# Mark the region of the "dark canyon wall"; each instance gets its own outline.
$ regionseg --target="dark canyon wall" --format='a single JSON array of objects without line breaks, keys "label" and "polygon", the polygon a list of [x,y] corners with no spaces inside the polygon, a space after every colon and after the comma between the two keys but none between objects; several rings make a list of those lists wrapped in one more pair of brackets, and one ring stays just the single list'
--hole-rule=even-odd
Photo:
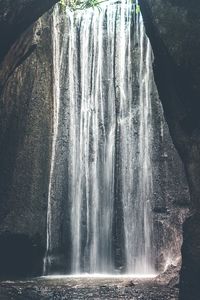
[{"label": "dark canyon wall", "polygon": [[154,74],[159,93],[163,106],[165,115],[173,141],[183,161],[189,185],[191,198],[191,215],[184,225],[184,240],[182,248],[182,253],[183,261],[181,273],[181,288],[180,299],[192,300],[193,299],[197,300],[200,296],[199,280],[200,276],[200,234],[199,222],[200,218],[199,212],[200,204],[200,121],[199,117],[200,105],[200,84],[199,80],[200,76],[200,4],[198,1],[142,0],[140,2],[148,34],[152,44],[155,56],[154,67]]},{"label": "dark canyon wall", "polygon": [[[30,42],[31,34],[24,39],[22,36],[23,32],[44,13],[54,5],[59,0],[19,0],[15,1],[11,0],[0,0],[0,40],[1,44],[0,51],[0,94],[9,77],[17,66],[21,64],[23,60],[25,60],[37,46],[37,42],[35,41]],[[19,42],[20,37],[23,39]]]},{"label": "dark canyon wall", "polygon": [[2,62],[6,55],[8,51],[13,45],[14,43],[26,29],[44,13],[54,5],[59,0],[43,0],[42,2],[39,0],[19,0],[15,1],[9,0],[0,0],[0,38],[1,42],[0,57],[0,62]]},{"label": "dark canyon wall", "polygon": [[[46,11],[54,5],[59,0],[20,0],[16,1],[8,0],[0,0],[0,39],[1,43],[0,56],[0,113],[1,117],[0,126],[0,164],[1,168],[0,183],[0,215],[1,219],[0,254],[0,262],[1,268],[0,277],[16,277],[41,273],[42,261],[45,249],[46,214],[51,142],[52,122],[52,96],[51,89],[52,85],[51,70],[51,60],[45,55],[47,51],[51,52],[50,41],[51,34],[47,24],[49,23],[48,17],[44,18],[33,27],[30,25],[35,21]],[[13,74],[17,67],[17,71]]]},{"label": "dark canyon wall", "polygon": [[3,89],[1,96],[0,111],[0,162],[1,169],[0,180],[0,246],[0,262],[1,268],[0,275],[14,276],[31,275],[35,272],[41,272],[43,255],[44,257],[46,238],[46,219],[47,207],[48,187],[51,153],[52,121],[52,108],[53,104],[52,93],[52,66],[51,41],[50,16],[47,15],[41,19],[23,35],[16,43],[37,43],[37,47],[33,52],[14,72],[10,77]]}]

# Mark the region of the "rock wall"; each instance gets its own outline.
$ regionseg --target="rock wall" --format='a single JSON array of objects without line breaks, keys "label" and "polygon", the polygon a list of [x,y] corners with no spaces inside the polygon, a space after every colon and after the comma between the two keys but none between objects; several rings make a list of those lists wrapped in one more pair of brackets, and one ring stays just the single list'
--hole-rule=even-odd
[{"label": "rock wall", "polygon": [[[45,251],[46,241],[46,224],[47,204],[49,175],[51,152],[52,122],[52,109],[53,105],[52,92],[52,65],[50,15],[49,14],[42,18],[18,40],[20,48],[22,40],[25,43],[34,43],[37,39],[37,46],[33,53],[16,69],[7,82],[2,93],[0,101],[0,164],[1,168],[0,181],[0,197],[1,201],[0,210],[0,240],[3,241],[0,248],[0,276],[14,276],[31,275],[41,273],[43,256]],[[14,267],[13,261],[18,261],[17,265],[21,266],[20,268]],[[27,256],[27,260],[23,258]]]},{"label": "rock wall", "polygon": [[199,245],[198,225],[200,202],[200,126],[199,118],[200,102],[200,86],[199,82],[200,74],[200,24],[199,19],[200,3],[194,0],[190,1],[152,0],[140,0],[141,7],[145,22],[147,31],[152,44],[155,56],[154,67],[154,74],[160,98],[163,105],[165,115],[174,144],[183,161],[189,185],[191,200],[190,204],[192,216],[185,222],[183,235],[184,239],[182,250],[182,255],[183,261],[181,275],[181,286],[180,299],[199,299],[200,295],[199,280],[200,269],[198,261],[200,260],[198,249]]},{"label": "rock wall", "polygon": [[2,62],[9,50],[13,45],[14,43],[29,26],[33,23],[44,13],[54,5],[59,0],[43,0],[42,2],[39,0],[18,0],[18,2],[10,0],[0,0],[0,38],[1,42],[0,57],[0,63]]},{"label": "rock wall", "polygon": [[[22,276],[41,272],[42,259],[44,250],[44,241],[45,223],[44,218],[36,217],[35,212],[37,206],[37,216],[46,214],[46,198],[48,177],[50,142],[52,101],[51,97],[50,72],[50,61],[45,55],[44,49],[48,47],[50,34],[43,21],[37,24],[34,28],[29,26],[35,21],[46,11],[54,5],[59,0],[21,0],[17,1],[7,0],[0,0],[0,39],[1,43],[0,56],[0,114],[1,118],[0,125],[0,165],[1,169],[0,184],[0,198],[1,202],[0,209],[1,223],[0,250],[0,277]],[[30,223],[35,219],[36,233],[42,231],[43,240],[30,229]],[[36,85],[37,79],[41,83],[40,93]],[[38,202],[35,202],[36,189],[38,192]],[[39,44],[38,50],[33,52]],[[42,38],[44,42],[43,47],[41,42]],[[28,61],[22,64],[28,57]],[[44,77],[46,70],[48,75]],[[26,214],[27,210],[31,213]],[[29,231],[30,236],[26,235]],[[17,71],[13,74],[17,67]]]}]

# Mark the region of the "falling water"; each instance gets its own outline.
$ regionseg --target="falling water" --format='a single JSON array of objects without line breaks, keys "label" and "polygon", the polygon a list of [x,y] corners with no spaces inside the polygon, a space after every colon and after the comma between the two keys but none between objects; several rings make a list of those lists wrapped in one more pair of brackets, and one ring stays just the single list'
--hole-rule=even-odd
[{"label": "falling water", "polygon": [[57,6],[54,13],[53,28],[54,70],[54,108],[54,132],[47,223],[47,251],[45,261],[45,274],[50,273],[51,267],[55,262],[59,265],[63,264],[65,257],[70,256],[70,273],[76,274],[85,272],[115,274],[124,273],[133,274],[137,273],[146,274],[154,272],[153,263],[151,199],[153,194],[151,157],[152,136],[151,87],[152,83],[151,74],[152,55],[150,45],[145,33],[141,14],[135,12],[135,6],[129,2],[116,3],[111,2],[101,5],[101,9],[90,9],[73,13],[68,9],[62,13]]}]

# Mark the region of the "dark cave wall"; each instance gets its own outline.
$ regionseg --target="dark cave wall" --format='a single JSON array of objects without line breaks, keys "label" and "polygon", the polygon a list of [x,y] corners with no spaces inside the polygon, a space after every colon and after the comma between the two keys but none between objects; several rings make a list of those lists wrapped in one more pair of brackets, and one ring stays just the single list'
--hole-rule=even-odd
[{"label": "dark cave wall", "polygon": [[[0,99],[0,168],[1,170],[0,177],[0,277],[8,277],[41,274],[42,270],[42,265],[46,244],[46,219],[47,209],[48,187],[51,153],[52,121],[52,109],[53,105],[52,92],[52,58],[50,18],[51,17],[48,13],[38,21],[34,26],[24,33],[18,42],[21,46],[21,42],[33,44],[37,40],[37,46],[30,56],[16,69],[9,79],[5,86]],[[15,267],[17,263],[20,268]]]},{"label": "dark cave wall", "polygon": [[[37,45],[37,41],[32,41],[31,45],[29,38],[24,39],[23,34],[30,26],[32,24],[43,14],[55,4],[59,1],[57,0],[15,0],[17,1],[9,0],[0,0],[0,41],[1,45],[0,50],[0,95],[8,79],[11,75],[17,66],[21,64],[33,51]],[[21,38],[21,42],[19,43],[20,38]],[[31,35],[28,36],[31,38]]]},{"label": "dark cave wall", "polygon": [[196,300],[200,298],[200,267],[199,263],[200,259],[199,247],[200,241],[199,228],[199,224],[200,215],[199,211],[200,205],[200,121],[199,117],[200,105],[200,84],[199,80],[200,76],[200,4],[198,1],[144,0],[140,0],[143,15],[147,32],[151,42],[155,56],[154,66],[154,74],[159,94],[164,110],[165,115],[173,142],[177,150],[183,161],[189,185],[191,200],[190,204],[191,210],[191,215],[189,219],[185,221],[183,228],[182,263],[180,286],[181,289],[180,294],[180,300]]},{"label": "dark cave wall", "polygon": [[53,6],[59,0],[0,0],[0,118],[0,166],[1,170],[0,181],[0,277],[8,278],[38,274],[42,273],[42,262],[45,249],[46,229],[47,189],[48,183],[52,125],[52,99],[50,59],[45,53],[51,53],[49,22],[48,17],[41,20],[33,27],[31,26],[42,14]]},{"label": "dark cave wall", "polygon": [[152,106],[153,122],[152,126],[153,130],[153,158],[153,188],[154,200],[152,204],[153,208],[154,224],[154,240],[153,244],[155,248],[153,250],[156,260],[156,267],[159,272],[167,271],[165,270],[171,266],[177,266],[176,270],[180,269],[181,259],[180,250],[182,242],[182,225],[187,215],[190,199],[186,177],[184,172],[184,168],[180,158],[173,144],[166,121],[163,114],[163,110],[160,101],[157,90],[154,82],[151,96],[152,98]]},{"label": "dark cave wall", "polygon": [[33,23],[43,14],[55,4],[60,0],[17,0],[17,2],[12,0],[0,0],[0,38],[1,42],[0,57],[0,61],[1,63],[8,51],[14,43],[27,28]]},{"label": "dark cave wall", "polygon": [[[190,3],[185,7],[178,4],[171,4],[171,1],[164,1],[160,0],[152,1],[145,1],[141,0],[141,5],[146,25],[147,34],[149,35],[155,56],[154,67],[154,71],[155,79],[163,106],[165,115],[173,141],[184,163],[187,174],[189,184],[192,204],[196,210],[199,206],[200,168],[198,163],[199,159],[199,133],[200,121],[198,114],[200,107],[199,97],[200,93],[199,77],[200,75],[200,63],[199,56],[200,42],[199,35],[200,23],[199,18],[192,14],[192,4],[190,10]],[[195,9],[198,10],[198,4]]]}]

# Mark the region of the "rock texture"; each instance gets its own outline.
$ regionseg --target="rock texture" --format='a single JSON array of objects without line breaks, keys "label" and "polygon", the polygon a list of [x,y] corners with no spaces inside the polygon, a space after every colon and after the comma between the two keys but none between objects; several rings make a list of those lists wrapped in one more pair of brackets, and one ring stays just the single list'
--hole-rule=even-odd
[{"label": "rock texture", "polygon": [[26,29],[40,17],[44,13],[54,5],[59,0],[43,0],[42,2],[39,0],[18,0],[17,2],[10,0],[0,0],[0,36],[1,44],[0,57],[0,61],[2,61],[8,51],[14,43]]},{"label": "rock texture", "polygon": [[30,43],[30,39],[26,38],[25,40],[21,34],[45,12],[53,6],[59,0],[17,0],[17,2],[12,0],[0,0],[0,39],[1,43],[0,52],[0,94],[7,80],[17,66],[21,64],[22,61],[26,59],[35,48],[37,44],[36,41]]},{"label": "rock texture", "polygon": [[[46,243],[46,219],[47,209],[48,187],[51,152],[52,120],[52,108],[53,104],[52,93],[52,65],[50,15],[48,14],[37,22],[35,26],[27,31],[21,38],[24,41],[34,41],[37,35],[37,46],[34,52],[27,58],[25,62],[18,67],[10,77],[2,92],[0,100],[0,167],[1,171],[0,176],[0,197],[1,201],[0,210],[0,237],[4,242],[0,249],[1,264],[0,271],[0,277],[8,277],[27,275],[41,274],[42,270],[42,262],[44,255]],[[22,272],[16,275],[15,264],[10,269],[9,267],[14,258],[18,265],[21,265]],[[26,262],[29,267],[23,270],[24,260],[22,253],[30,252]],[[37,257],[37,263],[34,267],[30,262],[33,258],[30,253]],[[14,248],[20,249],[15,253]],[[7,246],[7,252],[3,250]]]},{"label": "rock texture", "polygon": [[141,7],[145,22],[147,32],[151,41],[155,56],[154,67],[154,74],[159,93],[163,106],[165,115],[174,144],[183,161],[190,189],[192,215],[188,221],[186,221],[184,228],[184,240],[182,250],[183,262],[181,276],[181,288],[180,299],[189,300],[200,298],[200,283],[199,278],[200,267],[197,263],[200,259],[200,254],[198,250],[200,239],[197,233],[199,227],[200,201],[200,121],[199,117],[200,105],[200,85],[199,81],[200,75],[200,19],[199,15],[200,7],[200,3],[194,0],[190,1],[152,0],[140,0]]},{"label": "rock texture", "polygon": [[1,171],[0,180],[0,240],[1,244],[0,251],[0,277],[16,277],[38,274],[42,272],[42,261],[45,249],[46,218],[49,168],[51,145],[52,118],[51,59],[45,55],[51,51],[51,35],[49,27],[49,17],[45,17],[34,26],[31,25],[46,11],[52,7],[59,0],[20,0],[16,1],[10,0],[0,0],[0,39],[1,43],[0,52],[0,164]]}]

